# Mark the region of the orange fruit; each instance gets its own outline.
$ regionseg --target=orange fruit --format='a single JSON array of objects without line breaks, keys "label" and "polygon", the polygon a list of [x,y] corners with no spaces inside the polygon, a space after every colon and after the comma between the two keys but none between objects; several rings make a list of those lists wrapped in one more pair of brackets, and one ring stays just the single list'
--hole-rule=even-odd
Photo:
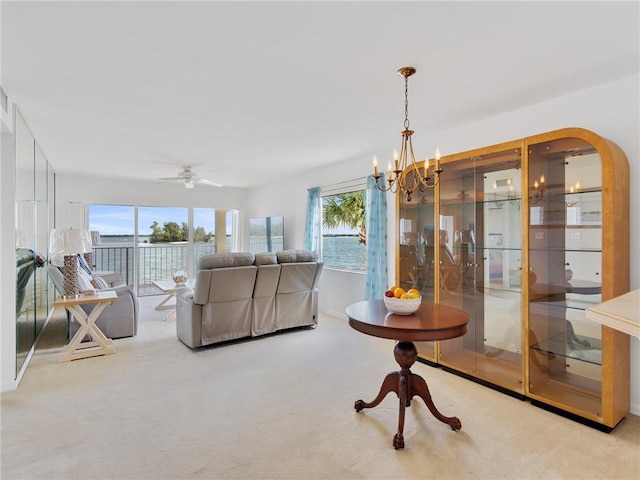
[{"label": "orange fruit", "polygon": [[408,299],[412,298],[410,294],[406,293],[402,293],[404,294],[401,294],[400,298],[403,299]]},{"label": "orange fruit", "polygon": [[397,288],[399,288],[395,285],[391,285],[393,286],[390,286],[388,290],[393,291]]},{"label": "orange fruit", "polygon": [[407,291],[409,292],[406,292],[410,294],[413,293],[418,295],[416,296],[420,296],[420,291],[414,288],[411,289]]},{"label": "orange fruit", "polygon": [[394,297],[396,298],[400,298],[402,294],[405,294],[406,292],[403,288],[399,287],[398,287],[394,289]]}]

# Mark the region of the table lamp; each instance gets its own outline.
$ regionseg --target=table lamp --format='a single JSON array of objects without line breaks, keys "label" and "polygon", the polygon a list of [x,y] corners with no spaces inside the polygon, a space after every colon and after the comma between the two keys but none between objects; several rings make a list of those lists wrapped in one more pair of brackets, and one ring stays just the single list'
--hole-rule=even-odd
[{"label": "table lamp", "polygon": [[[93,247],[101,245],[100,235],[100,231],[90,231],[90,235],[91,245]],[[87,264],[93,270],[95,270],[95,266],[93,262],[92,253],[92,249],[88,252],[84,253],[84,258]]]},{"label": "table lamp", "polygon": [[77,253],[83,254],[91,252],[91,236],[89,230],[79,229],[55,229],[51,231],[50,242],[50,249],[51,261],[54,266],[62,267],[63,281],[63,295],[67,297],[77,296],[79,292],[78,277],[78,262]]}]

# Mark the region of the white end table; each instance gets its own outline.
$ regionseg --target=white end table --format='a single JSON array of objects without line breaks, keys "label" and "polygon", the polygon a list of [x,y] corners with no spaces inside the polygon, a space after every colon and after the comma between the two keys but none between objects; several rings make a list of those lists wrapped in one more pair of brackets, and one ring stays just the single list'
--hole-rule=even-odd
[{"label": "white end table", "polygon": [[194,279],[190,279],[184,284],[177,284],[172,280],[164,280],[152,281],[153,285],[162,291],[162,293],[167,295],[155,308],[155,310],[164,310],[171,309],[172,311],[165,319],[165,321],[171,321],[176,319],[176,305],[175,301],[172,303],[168,303],[172,298],[175,299],[177,289],[186,286],[193,288],[194,284]]},{"label": "white end table", "polygon": [[[98,291],[92,295],[81,294],[75,297],[57,298],[54,302],[54,307],[63,307],[69,311],[79,323],[80,327],[68,345],[63,350],[63,354],[59,361],[64,362],[85,358],[116,353],[112,340],[108,339],[95,323],[99,316],[106,307],[117,299],[116,291]],[[95,304],[94,308],[88,315],[80,306],[87,304]],[[86,335],[90,336],[92,341],[82,343],[82,341]]]}]

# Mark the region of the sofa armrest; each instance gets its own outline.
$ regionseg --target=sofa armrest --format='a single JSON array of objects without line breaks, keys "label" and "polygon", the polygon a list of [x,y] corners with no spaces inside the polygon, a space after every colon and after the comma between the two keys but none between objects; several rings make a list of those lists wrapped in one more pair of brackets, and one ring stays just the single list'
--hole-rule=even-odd
[{"label": "sofa armrest", "polygon": [[122,285],[112,286],[106,289],[100,290],[103,291],[115,291],[118,296],[125,295],[125,294],[129,295],[133,293],[133,289],[129,286],[124,284]]},{"label": "sofa armrest", "polygon": [[176,297],[178,300],[182,299],[185,301],[193,301],[194,293],[193,288],[185,285],[176,289]]},{"label": "sofa armrest", "polygon": [[95,271],[91,273],[95,277],[99,277],[103,279],[107,284],[113,287],[118,286],[126,285],[122,280],[120,273],[113,272],[109,271]]},{"label": "sofa armrest", "polygon": [[201,332],[202,330],[202,307],[194,303],[194,298],[193,289],[185,286],[176,290],[176,331],[178,339],[191,348],[202,346]]}]

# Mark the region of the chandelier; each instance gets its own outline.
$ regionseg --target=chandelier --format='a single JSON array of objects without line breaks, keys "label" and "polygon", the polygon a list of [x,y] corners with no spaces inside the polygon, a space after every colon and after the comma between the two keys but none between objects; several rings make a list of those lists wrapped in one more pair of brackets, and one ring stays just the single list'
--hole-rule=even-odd
[{"label": "chandelier", "polygon": [[[378,189],[395,193],[399,191],[406,196],[407,202],[411,202],[411,194],[417,190],[422,192],[437,185],[439,177],[443,170],[439,168],[440,152],[436,150],[434,166],[431,167],[429,159],[424,160],[424,168],[419,168],[415,159],[411,138],[414,131],[409,129],[408,108],[408,77],[416,72],[415,67],[404,67],[399,69],[397,73],[405,79],[405,112],[404,129],[401,133],[402,137],[402,143],[400,155],[394,149],[393,158],[394,163],[388,162],[387,186],[384,181],[378,182],[382,177],[378,169],[378,161],[375,155],[373,159],[374,177]],[[428,175],[432,167],[432,176]]]},{"label": "chandelier", "polygon": [[538,179],[535,180],[533,185],[534,189],[533,195],[530,195],[529,199],[531,204],[536,204],[542,199],[544,195],[544,191],[545,177],[541,174]]}]

